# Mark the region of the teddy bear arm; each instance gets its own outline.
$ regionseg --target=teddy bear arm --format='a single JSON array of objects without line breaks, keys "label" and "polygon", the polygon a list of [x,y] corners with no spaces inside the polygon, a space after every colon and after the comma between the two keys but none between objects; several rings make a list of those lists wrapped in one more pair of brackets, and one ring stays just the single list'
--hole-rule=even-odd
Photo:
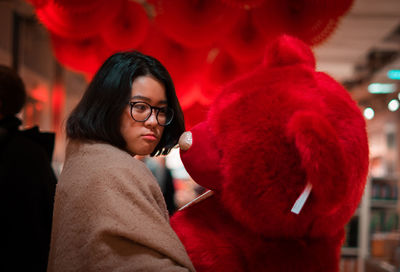
[{"label": "teddy bear arm", "polygon": [[233,227],[231,219],[226,217],[220,209],[216,208],[219,204],[217,197],[213,196],[210,198],[175,213],[171,218],[171,225],[184,245],[193,264],[198,272],[207,271],[246,271],[246,264],[240,247],[231,243],[230,234],[237,233],[237,229]]},{"label": "teddy bear arm", "polygon": [[313,210],[328,214],[334,212],[341,204],[346,202],[346,197],[348,180],[347,179],[348,175],[345,168],[345,158],[336,132],[327,119],[316,112],[312,111],[301,111],[294,114],[288,124],[287,129],[288,136],[293,138],[300,157],[302,166],[305,169],[307,181],[312,185],[311,197],[313,195],[316,200]]}]

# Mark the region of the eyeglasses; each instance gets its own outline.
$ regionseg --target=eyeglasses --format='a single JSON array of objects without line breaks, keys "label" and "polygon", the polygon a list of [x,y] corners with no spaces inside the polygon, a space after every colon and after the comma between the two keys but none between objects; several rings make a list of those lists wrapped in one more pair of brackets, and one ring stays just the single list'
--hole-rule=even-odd
[{"label": "eyeglasses", "polygon": [[161,126],[165,126],[169,125],[172,121],[174,116],[174,110],[168,107],[154,107],[145,102],[129,102],[130,106],[130,112],[132,119],[138,122],[144,122],[149,119],[152,114],[154,108],[156,116],[157,123]]}]

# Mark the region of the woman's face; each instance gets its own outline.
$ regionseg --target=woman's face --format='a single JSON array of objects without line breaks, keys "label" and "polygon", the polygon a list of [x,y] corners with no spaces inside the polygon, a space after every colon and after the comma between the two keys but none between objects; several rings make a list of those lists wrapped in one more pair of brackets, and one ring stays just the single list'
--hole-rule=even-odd
[{"label": "woman's face", "polygon": [[[128,105],[122,115],[121,126],[121,133],[127,144],[127,149],[131,155],[148,155],[153,152],[160,140],[164,131],[164,127],[159,125],[156,118],[156,111],[152,110],[151,116],[144,122],[139,122],[132,119],[130,112],[131,107]],[[167,100],[164,87],[161,82],[160,82],[152,76],[147,75],[145,76],[140,76],[135,79],[132,84],[131,97],[130,102],[145,102],[150,105],[156,107],[167,107]]]}]

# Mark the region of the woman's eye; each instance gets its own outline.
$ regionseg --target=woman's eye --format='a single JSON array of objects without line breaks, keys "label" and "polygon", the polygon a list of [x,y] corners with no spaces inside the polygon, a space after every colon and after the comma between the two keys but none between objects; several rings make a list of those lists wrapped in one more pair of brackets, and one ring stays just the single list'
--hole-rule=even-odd
[{"label": "woman's eye", "polygon": [[160,114],[165,114],[163,115],[167,114],[168,109],[166,108],[160,108],[159,113]]},{"label": "woman's eye", "polygon": [[139,111],[145,111],[147,108],[147,106],[143,104],[135,104],[134,106],[134,110]]}]

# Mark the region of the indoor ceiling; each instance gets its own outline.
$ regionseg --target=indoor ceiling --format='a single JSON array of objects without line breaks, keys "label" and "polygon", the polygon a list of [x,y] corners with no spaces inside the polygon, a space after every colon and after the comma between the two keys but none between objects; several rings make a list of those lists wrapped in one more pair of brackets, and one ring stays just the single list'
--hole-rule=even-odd
[{"label": "indoor ceiling", "polygon": [[340,82],[346,83],[358,82],[362,81],[362,77],[369,76],[369,79],[379,80],[383,81],[387,80],[386,75],[386,71],[391,67],[395,67],[400,68],[400,0],[355,0],[351,9],[339,23],[336,32],[323,44],[314,49],[317,60],[318,69],[328,73]]}]

